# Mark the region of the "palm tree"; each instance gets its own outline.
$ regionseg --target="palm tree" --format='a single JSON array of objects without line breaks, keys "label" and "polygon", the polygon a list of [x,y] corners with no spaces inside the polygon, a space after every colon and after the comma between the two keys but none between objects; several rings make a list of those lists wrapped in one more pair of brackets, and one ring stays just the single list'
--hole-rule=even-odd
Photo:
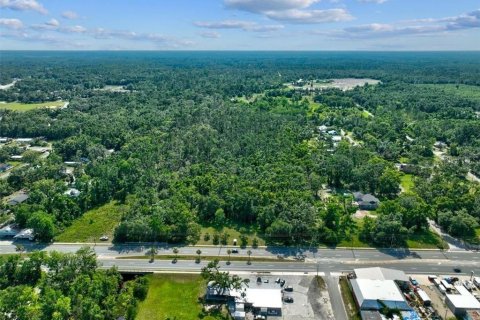
[{"label": "palm tree", "polygon": [[200,256],[202,252],[199,248],[196,252],[198,256],[197,261],[200,262],[201,258],[200,260]]},{"label": "palm tree", "polygon": [[154,260],[156,252],[157,254],[157,249],[153,246],[152,246],[149,251],[149,252],[151,259],[152,263]]},{"label": "palm tree", "polygon": [[176,262],[178,258],[179,249],[176,247],[173,248],[173,253],[175,254],[175,258],[174,261]]},{"label": "palm tree", "polygon": [[247,251],[248,256],[248,260],[247,264],[251,264],[251,260],[250,255],[251,257],[252,251],[250,250]]},{"label": "palm tree", "polygon": [[229,258],[228,259],[227,264],[230,264],[231,263],[230,258],[230,256],[232,252],[232,250],[228,249],[227,252]]}]

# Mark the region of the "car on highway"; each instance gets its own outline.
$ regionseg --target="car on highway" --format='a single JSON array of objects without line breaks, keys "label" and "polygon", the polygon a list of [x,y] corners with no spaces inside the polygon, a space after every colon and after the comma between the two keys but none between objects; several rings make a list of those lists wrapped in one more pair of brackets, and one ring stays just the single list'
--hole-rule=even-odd
[{"label": "car on highway", "polygon": [[288,286],[284,288],[284,291],[289,292],[293,292],[293,287],[292,286]]},{"label": "car on highway", "polygon": [[236,254],[240,252],[239,251],[238,249],[232,249],[232,251],[231,252]]},{"label": "car on highway", "polygon": [[454,266],[453,271],[457,273],[461,273],[462,271],[460,267],[455,267]]},{"label": "car on highway", "polygon": [[294,301],[293,297],[287,296],[285,297],[284,297],[283,301],[289,303],[293,303]]}]

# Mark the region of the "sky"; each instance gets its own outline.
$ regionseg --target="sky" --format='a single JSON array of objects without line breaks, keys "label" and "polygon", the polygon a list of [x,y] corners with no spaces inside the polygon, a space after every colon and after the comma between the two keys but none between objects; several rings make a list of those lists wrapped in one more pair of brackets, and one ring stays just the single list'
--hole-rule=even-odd
[{"label": "sky", "polygon": [[0,50],[301,50],[356,50],[379,51],[430,50],[480,50],[480,2],[476,0],[0,0]]}]

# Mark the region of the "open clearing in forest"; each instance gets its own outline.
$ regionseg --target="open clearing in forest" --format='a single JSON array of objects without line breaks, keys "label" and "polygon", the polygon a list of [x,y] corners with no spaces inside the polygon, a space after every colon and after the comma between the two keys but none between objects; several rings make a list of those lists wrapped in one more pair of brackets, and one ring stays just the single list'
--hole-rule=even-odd
[{"label": "open clearing in forest", "polygon": [[99,238],[103,235],[107,235],[111,241],[113,234],[115,228],[119,223],[125,208],[112,201],[100,207],[90,210],[76,220],[60,234],[54,240],[58,242],[92,242],[99,241]]},{"label": "open clearing in forest", "polygon": [[46,102],[38,103],[31,103],[9,102],[0,102],[0,109],[5,109],[22,112],[41,108],[58,108],[65,105],[64,101],[59,100],[57,101]]},{"label": "open clearing in forest", "polygon": [[358,86],[363,86],[367,84],[372,85],[376,85],[381,82],[378,80],[367,78],[363,78],[359,79],[355,78],[344,78],[342,79],[316,80],[312,81],[306,81],[290,83],[285,84],[288,88],[295,89],[302,89],[306,90],[311,89],[323,89],[334,88],[339,89],[343,91],[351,90]]}]

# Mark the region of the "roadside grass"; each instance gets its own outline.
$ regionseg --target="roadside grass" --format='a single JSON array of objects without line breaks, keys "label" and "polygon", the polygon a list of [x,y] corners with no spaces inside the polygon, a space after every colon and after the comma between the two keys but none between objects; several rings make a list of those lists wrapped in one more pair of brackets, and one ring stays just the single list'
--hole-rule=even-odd
[{"label": "roadside grass", "polygon": [[[435,233],[430,230],[424,230],[411,235],[410,235],[405,244],[406,247],[412,249],[441,249],[445,247],[444,241]],[[363,219],[354,219],[357,224],[357,230],[351,235],[350,239],[345,239],[338,243],[337,247],[351,247],[356,248],[375,247],[379,247],[374,244],[363,241],[360,238],[360,233],[362,229],[363,225]]]},{"label": "roadside grass", "polygon": [[[226,232],[229,236],[228,240],[227,245],[233,245],[233,239],[237,239],[237,245],[240,246],[240,235],[241,235],[240,231],[242,228],[245,229],[245,235],[247,236],[248,242],[247,247],[252,247],[253,239],[256,238],[259,246],[265,246],[265,240],[260,236],[259,231],[259,227],[255,225],[239,224],[229,224],[226,226],[220,227],[213,225],[205,225],[202,227],[200,240],[197,245],[213,245],[213,234],[218,233],[221,237],[221,234]],[[204,237],[208,232],[210,238],[207,242]]]},{"label": "roadside grass", "polygon": [[119,223],[125,208],[113,201],[100,207],[91,210],[87,212],[81,217],[76,220],[60,234],[55,239],[56,242],[92,242],[99,241],[99,238],[103,235],[107,235],[111,240],[112,238],[114,229]]},{"label": "roadside grass", "polygon": [[24,111],[28,111],[49,106],[52,106],[59,107],[65,104],[65,103],[66,102],[58,100],[60,101],[45,102],[39,103],[21,103],[17,102],[5,103],[0,103],[0,109],[6,109],[10,110],[23,112]]},{"label": "roadside grass", "polygon": [[139,303],[138,309],[137,320],[156,320],[173,319],[192,320],[196,319],[213,320],[226,320],[230,318],[226,309],[209,314],[202,311],[202,306],[199,300],[203,295],[205,291],[205,281],[199,275],[189,274],[156,274],[147,276],[149,280],[149,290],[146,299]]},{"label": "roadside grass", "polygon": [[340,277],[339,281],[340,285],[341,293],[346,312],[347,312],[347,316],[349,320],[359,320],[361,319],[360,314],[360,312],[354,299],[352,292],[349,287],[347,278],[345,277]]},{"label": "roadside grass", "polygon": [[360,239],[360,233],[363,227],[363,219],[361,219],[353,218],[356,223],[357,227],[355,232],[351,234],[349,239],[344,239],[336,246],[341,247],[349,247],[362,248],[371,247],[372,245],[368,243],[361,240]]},{"label": "roadside grass", "polygon": [[417,232],[409,237],[409,238],[406,242],[408,248],[413,249],[439,249],[445,248],[445,244],[446,245],[439,235],[430,230],[422,230],[424,231]]},{"label": "roadside grass", "polygon": [[401,185],[405,193],[406,192],[410,192],[413,190],[414,184],[413,179],[413,175],[411,174],[403,174],[401,177]]}]

